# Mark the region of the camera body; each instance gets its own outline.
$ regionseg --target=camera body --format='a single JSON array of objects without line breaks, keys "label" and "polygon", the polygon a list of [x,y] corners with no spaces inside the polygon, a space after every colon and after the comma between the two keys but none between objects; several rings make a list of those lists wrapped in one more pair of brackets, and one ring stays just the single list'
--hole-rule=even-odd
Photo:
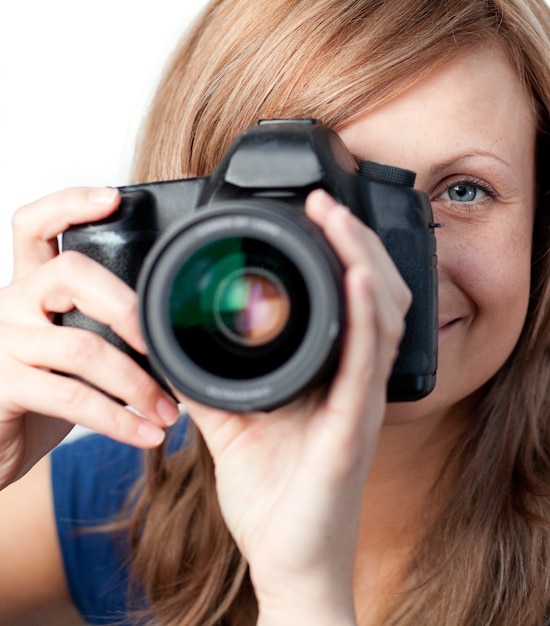
[{"label": "camera body", "polygon": [[312,119],[297,120],[265,120],[241,134],[225,154],[217,169],[210,176],[120,187],[122,199],[119,210],[103,221],[70,228],[63,236],[63,249],[75,249],[97,260],[139,291],[141,329],[150,352],[147,359],[137,354],[108,329],[75,310],[63,315],[60,323],[94,330],[128,353],[153,374],[185,394],[205,404],[235,411],[270,410],[329,380],[338,363],[345,324],[345,300],[342,287],[343,267],[319,228],[305,216],[304,203],[310,190],[323,188],[378,234],[414,296],[406,321],[406,328],[387,389],[388,402],[418,400],[434,389],[437,360],[437,282],[436,249],[431,206],[426,195],[413,189],[415,173],[370,162],[357,163],[336,133]]}]

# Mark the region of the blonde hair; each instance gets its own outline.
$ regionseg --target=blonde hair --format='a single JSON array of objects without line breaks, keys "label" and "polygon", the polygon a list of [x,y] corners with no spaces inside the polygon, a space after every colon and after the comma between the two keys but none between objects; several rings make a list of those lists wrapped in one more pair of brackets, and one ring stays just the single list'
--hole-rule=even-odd
[{"label": "blonde hair", "polygon": [[[474,428],[459,442],[447,465],[460,474],[443,508],[412,559],[409,575],[410,591],[399,596],[384,623],[398,625],[497,626],[541,626],[550,608],[550,424],[550,276],[549,259],[548,133],[550,116],[550,10],[543,0],[272,0],[260,3],[249,0],[213,0],[199,18],[176,51],[161,82],[143,131],[134,171],[137,182],[210,174],[235,136],[262,117],[314,117],[337,130],[370,109],[383,104],[464,50],[497,40],[503,46],[537,109],[539,124],[539,202],[535,232],[531,304],[521,340],[505,366],[487,385]],[[223,523],[215,496],[212,462],[198,434],[192,432],[192,441],[170,457],[152,455],[131,522],[134,570],[148,598],[154,623],[164,626],[250,625],[256,622],[256,603],[244,563]]]}]

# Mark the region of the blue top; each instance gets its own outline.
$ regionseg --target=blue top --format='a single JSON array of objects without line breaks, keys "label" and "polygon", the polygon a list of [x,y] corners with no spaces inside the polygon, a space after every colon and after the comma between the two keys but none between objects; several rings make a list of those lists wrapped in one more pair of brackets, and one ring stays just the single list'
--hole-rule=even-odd
[{"label": "blue top", "polygon": [[[126,620],[128,575],[125,563],[128,557],[128,546],[123,536],[104,532],[93,532],[94,526],[112,522],[123,506],[129,491],[141,474],[142,470],[143,451],[98,435],[87,435],[70,443],[57,447],[51,454],[51,473],[55,517],[67,582],[73,602],[89,625],[104,625],[116,622],[118,626],[128,625]],[[172,431],[175,436],[170,438],[170,449],[180,446],[185,430],[186,420],[181,420]]]}]

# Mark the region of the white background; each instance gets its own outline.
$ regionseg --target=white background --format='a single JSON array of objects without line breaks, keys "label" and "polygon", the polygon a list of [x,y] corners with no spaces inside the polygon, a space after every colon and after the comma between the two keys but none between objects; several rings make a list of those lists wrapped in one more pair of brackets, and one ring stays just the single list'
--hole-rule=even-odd
[{"label": "white background", "polygon": [[56,190],[75,185],[119,185],[127,182],[138,129],[166,60],[195,15],[206,4],[206,0],[99,0],[78,2],[67,0],[1,0],[0,16],[0,288],[9,282],[12,269],[10,217],[19,206]]}]

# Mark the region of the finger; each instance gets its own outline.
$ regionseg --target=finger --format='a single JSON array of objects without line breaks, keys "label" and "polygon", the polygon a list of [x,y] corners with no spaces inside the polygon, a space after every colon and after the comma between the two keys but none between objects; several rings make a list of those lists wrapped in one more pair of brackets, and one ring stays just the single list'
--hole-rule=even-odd
[{"label": "finger", "polygon": [[319,453],[331,462],[319,467],[321,473],[327,472],[325,478],[337,485],[354,474],[361,484],[372,461],[385,411],[387,367],[382,366],[378,359],[379,346],[378,341],[376,307],[368,274],[362,266],[356,266],[346,274],[345,280],[348,297],[348,318],[342,353],[337,372],[328,389],[323,408],[316,413],[312,422],[316,432],[316,444],[311,453],[317,465]]},{"label": "finger", "polygon": [[100,264],[80,253],[69,251],[60,255],[41,267],[25,280],[14,285],[9,289],[16,289],[20,292],[12,300],[18,303],[18,307],[5,307],[1,313],[2,319],[16,324],[25,323],[32,325],[41,322],[49,322],[51,313],[64,313],[76,308],[84,315],[110,327],[113,331],[141,354],[146,352],[139,325],[137,310],[138,306],[137,295],[127,284]]},{"label": "finger", "polygon": [[375,233],[356,217],[352,215],[348,208],[340,204],[325,191],[320,189],[312,192],[306,202],[306,210],[310,219],[320,226],[346,266],[372,259],[373,255],[387,254],[383,245]]},{"label": "finger", "polygon": [[363,264],[372,265],[379,276],[377,281],[383,290],[381,294],[397,299],[400,305],[407,311],[411,301],[411,294],[406,284],[385,247],[376,233],[369,228],[348,210],[323,190],[316,190],[311,193],[306,202],[306,208],[309,217],[323,229],[325,235],[345,266],[349,267],[355,264]]},{"label": "finger", "polygon": [[117,189],[109,188],[76,188],[55,193],[23,207],[16,211],[12,219],[14,254],[14,281],[30,273],[43,263],[57,254],[57,236],[73,225],[103,219],[117,207],[120,201],[120,195]]},{"label": "finger", "polygon": [[347,301],[347,317],[346,332],[339,366],[329,391],[326,402],[331,414],[342,416],[348,414],[358,417],[362,415],[365,401],[376,377],[380,379],[378,358],[378,324],[374,291],[370,276],[366,268],[358,266],[347,272],[345,277]]},{"label": "finger", "polygon": [[41,326],[32,328],[10,328],[10,333],[4,333],[3,344],[8,354],[21,363],[31,366],[67,373],[82,378],[106,393],[122,400],[133,407],[150,420],[162,426],[170,426],[178,419],[179,411],[176,404],[154,379],[150,376],[130,357],[117,349],[97,334],[79,329],[48,326]]},{"label": "finger", "polygon": [[4,417],[3,421],[8,421],[10,411],[15,419],[27,412],[35,413],[63,419],[73,424],[79,424],[121,442],[145,448],[155,447],[161,443],[165,436],[164,430],[157,425],[140,417],[91,387],[74,379],[58,375],[39,369],[34,369],[16,364],[11,368],[12,374],[9,378],[10,384],[10,399],[2,402]]},{"label": "finger", "polygon": [[351,469],[367,468],[371,461],[385,411],[387,382],[398,351],[398,346],[405,327],[404,320],[405,312],[402,306],[376,285],[376,274],[369,265],[357,264],[346,270],[345,281],[347,321],[343,347],[337,372],[328,391],[325,403],[326,410],[321,442],[318,448],[332,451],[331,455],[341,459],[340,468],[344,476]]},{"label": "finger", "polygon": [[305,207],[306,213],[310,219],[322,227],[331,210],[339,204],[332,196],[322,189],[315,189],[306,197]]},{"label": "finger", "polygon": [[227,448],[232,443],[245,431],[250,421],[253,417],[249,414],[240,414],[226,411],[207,406],[185,397],[180,393],[175,393],[185,407],[187,413],[198,429],[204,439],[207,446],[213,458],[217,459]]},{"label": "finger", "polygon": [[335,206],[325,220],[325,234],[345,265],[349,268],[361,266],[368,276],[371,294],[375,304],[378,334],[382,337],[393,338],[395,328],[401,329],[402,321],[412,301],[411,292],[380,239],[373,231],[366,227],[343,207]]}]

